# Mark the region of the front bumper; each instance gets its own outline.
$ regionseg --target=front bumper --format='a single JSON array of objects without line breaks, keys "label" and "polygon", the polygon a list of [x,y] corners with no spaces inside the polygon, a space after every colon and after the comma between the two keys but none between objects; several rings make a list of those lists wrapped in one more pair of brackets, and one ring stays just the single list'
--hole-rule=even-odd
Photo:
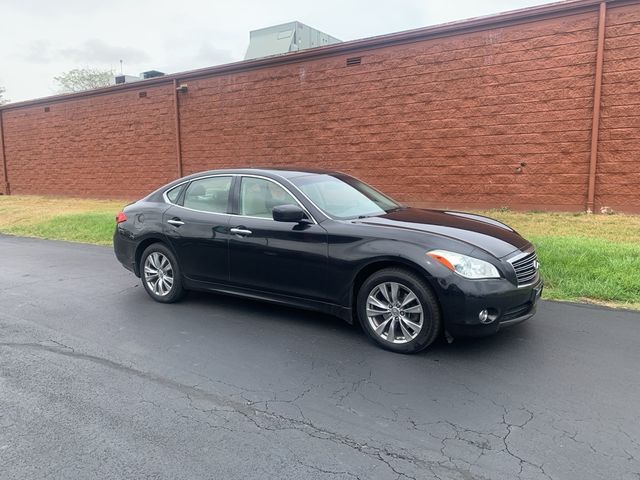
[{"label": "front bumper", "polygon": [[[538,277],[533,284],[518,288],[506,279],[479,281],[457,280],[442,289],[440,298],[446,331],[452,336],[478,336],[491,335],[503,328],[523,322],[534,316],[543,288],[543,281]],[[483,310],[488,310],[491,314],[491,320],[487,323],[480,322],[479,313]]]}]

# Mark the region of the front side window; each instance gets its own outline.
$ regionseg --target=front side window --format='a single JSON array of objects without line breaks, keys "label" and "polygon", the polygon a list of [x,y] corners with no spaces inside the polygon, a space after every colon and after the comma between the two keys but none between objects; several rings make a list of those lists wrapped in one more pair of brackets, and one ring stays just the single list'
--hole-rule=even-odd
[{"label": "front side window", "polygon": [[224,176],[226,177],[212,177],[192,181],[187,188],[184,198],[183,206],[191,209],[215,213],[227,213],[229,195],[232,177]]},{"label": "front side window", "polygon": [[350,219],[381,215],[402,208],[399,204],[372,187],[352,177],[338,174],[334,175],[320,174],[316,175],[307,175],[290,179],[313,203],[331,217],[338,219]]},{"label": "front side window", "polygon": [[277,206],[284,205],[297,205],[297,201],[282,187],[271,181],[259,178],[247,177],[243,177],[240,190],[240,215],[265,218],[272,218],[272,209]]}]

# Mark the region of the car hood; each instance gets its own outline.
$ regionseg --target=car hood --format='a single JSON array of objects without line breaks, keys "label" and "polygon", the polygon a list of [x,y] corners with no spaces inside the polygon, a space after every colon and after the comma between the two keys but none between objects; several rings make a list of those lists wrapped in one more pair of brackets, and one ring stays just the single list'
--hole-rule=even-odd
[{"label": "car hood", "polygon": [[497,221],[486,217],[466,213],[412,208],[404,208],[380,216],[370,217],[356,221],[360,223],[375,226],[391,227],[422,232],[444,236],[456,239],[472,245],[485,251],[498,258],[504,257],[516,250],[528,247],[530,243],[513,230]]}]

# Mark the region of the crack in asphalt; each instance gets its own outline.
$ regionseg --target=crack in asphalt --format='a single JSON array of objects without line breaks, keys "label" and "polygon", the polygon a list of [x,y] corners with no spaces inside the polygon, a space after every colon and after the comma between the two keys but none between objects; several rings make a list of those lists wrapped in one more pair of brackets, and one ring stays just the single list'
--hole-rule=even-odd
[{"label": "crack in asphalt", "polygon": [[290,451],[296,463],[303,466],[308,469],[316,471],[326,475],[336,476],[340,475],[344,475],[348,476],[357,480],[362,480],[362,477],[350,472],[346,471],[337,471],[331,470],[306,463],[300,460],[294,453]]},{"label": "crack in asphalt", "polygon": [[[192,407],[194,398],[203,400],[227,407],[227,412],[239,414],[261,430],[277,432],[277,431],[294,430],[316,439],[328,441],[357,451],[379,461],[384,464],[400,479],[404,478],[412,480],[418,479],[392,465],[389,459],[404,461],[418,467],[424,467],[431,471],[434,466],[412,455],[400,452],[387,447],[372,447],[354,440],[349,437],[315,425],[311,421],[294,419],[263,410],[235,401],[214,393],[204,391],[149,372],[142,371],[130,365],[125,365],[109,359],[86,353],[79,352],[57,341],[55,346],[38,343],[0,342],[0,347],[43,350],[55,354],[90,362],[126,373],[180,392],[189,400]],[[271,425],[261,423],[261,419],[266,419]]]},{"label": "crack in asphalt", "polygon": [[506,429],[506,433],[502,439],[505,451],[514,458],[518,460],[520,469],[518,473],[520,475],[522,474],[525,465],[529,465],[539,470],[544,476],[550,480],[554,479],[544,470],[544,464],[536,464],[516,454],[510,446],[508,442],[509,436],[513,433],[513,429],[516,428],[522,429],[534,418],[534,414],[530,411],[523,407],[520,409],[525,411],[529,414],[529,418],[522,424],[511,423],[507,421],[507,417],[509,414],[509,410],[503,405],[498,405],[503,408],[504,412],[502,416],[502,423]]},{"label": "crack in asphalt", "polygon": [[[228,415],[239,415],[260,431],[278,432],[290,430],[358,452],[383,465],[399,479],[418,480],[409,470],[422,468],[437,479],[451,478],[452,474],[479,480],[485,479],[477,473],[471,474],[471,470],[487,452],[504,452],[518,462],[517,477],[522,476],[526,468],[533,468],[548,480],[554,479],[545,469],[545,463],[536,463],[526,458],[513,447],[511,438],[514,431],[522,431],[535,420],[536,416],[533,410],[525,406],[512,409],[463,385],[466,390],[486,402],[490,402],[500,411],[498,415],[500,430],[494,432],[475,429],[447,420],[421,423],[409,418],[408,423],[411,429],[423,432],[441,443],[438,452],[443,459],[429,460],[421,458],[403,448],[382,445],[374,446],[317,425],[306,416],[298,402],[320,385],[310,384],[311,374],[303,381],[304,388],[296,390],[291,388],[278,391],[246,388],[198,374],[209,382],[233,388],[242,401],[198,388],[199,384],[189,385],[106,358],[78,351],[65,343],[51,338],[43,342],[0,342],[0,347],[43,350],[51,353],[89,362],[120,371],[177,391],[184,397],[190,409],[205,415],[204,419],[185,414],[180,409],[150,401],[139,391],[140,403],[170,410],[178,417],[214,428],[237,433],[238,429],[231,426],[232,420]],[[372,368],[367,375],[355,381],[338,381],[344,384],[329,395],[342,406],[350,395],[357,394],[374,404],[394,412],[394,418],[379,416],[392,421],[398,421],[398,411],[389,406],[368,398],[362,389],[365,385],[371,385],[388,394],[399,395],[404,393],[388,391],[372,379]],[[598,450],[589,442],[578,439],[578,431],[569,431],[551,422],[550,426],[564,437],[589,449],[592,454],[614,457]],[[296,458],[296,463],[325,475],[344,476],[361,480],[361,477],[351,472],[314,465]],[[455,458],[449,451],[451,441],[463,442],[478,451],[474,459]],[[299,419],[273,412],[277,404],[285,404],[297,409]],[[618,430],[634,448],[640,447],[640,442],[618,426]],[[637,458],[628,449],[621,449],[626,456],[617,456],[632,462]],[[269,397],[256,401],[246,397],[249,392]],[[435,426],[447,428],[449,432],[433,432]],[[510,418],[516,412],[520,412],[521,419],[515,421]],[[496,451],[491,440],[499,443],[501,448]],[[337,377],[344,378],[336,368]],[[317,367],[313,361],[312,370]]]},{"label": "crack in asphalt", "polygon": [[[457,383],[470,393],[482,399],[486,402],[489,402],[502,411],[500,425],[504,426],[505,432],[502,436],[489,432],[482,432],[473,430],[465,429],[451,422],[446,421],[456,432],[454,439],[468,443],[472,443],[465,439],[459,437],[458,430],[470,431],[476,434],[481,435],[491,436],[500,440],[503,445],[502,451],[506,452],[511,457],[518,461],[519,467],[518,476],[522,475],[526,464],[536,469],[549,480],[554,480],[544,469],[544,464],[537,464],[524,458],[516,453],[509,443],[509,439],[515,428],[522,430],[534,419],[534,413],[523,405],[518,410],[526,412],[528,417],[524,422],[518,423],[509,422],[507,418],[514,411],[509,409],[504,405],[497,402],[491,398],[487,398],[467,385],[461,383]],[[445,443],[448,438],[442,438],[442,444],[441,453],[453,463],[455,463],[450,456],[445,454],[446,447]],[[484,454],[484,448],[480,448],[480,452],[475,462],[470,464],[472,467]]]}]

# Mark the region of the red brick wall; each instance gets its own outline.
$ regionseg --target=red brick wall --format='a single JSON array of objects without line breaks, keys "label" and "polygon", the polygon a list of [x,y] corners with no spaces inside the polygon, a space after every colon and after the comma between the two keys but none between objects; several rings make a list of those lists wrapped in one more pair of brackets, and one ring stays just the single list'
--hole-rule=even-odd
[{"label": "red brick wall", "polygon": [[[593,11],[405,44],[222,75],[187,79],[188,92],[180,94],[181,139],[184,174],[219,167],[260,166],[312,166],[339,170],[356,175],[402,201],[418,206],[461,207],[510,207],[528,209],[584,210],[586,206],[596,64],[598,11]],[[51,112],[44,113],[43,105],[3,111],[9,177],[12,193],[46,193],[136,198],[176,176],[176,142],[172,84],[141,88],[148,96],[140,99],[136,90],[50,104]],[[640,6],[636,5],[608,8],[595,208],[605,205],[618,210],[640,210],[640,108]],[[362,65],[346,67],[346,57],[362,56]]]},{"label": "red brick wall", "polygon": [[11,194],[53,194],[98,197],[135,198],[176,176],[173,92],[169,85],[146,89],[147,98],[140,98],[137,90],[108,95],[90,97],[79,100],[40,105],[3,112],[5,150]]},{"label": "red brick wall", "polygon": [[4,160],[5,156],[4,151],[4,137],[2,119],[2,113],[0,110],[0,192],[5,193],[7,180],[4,173],[5,167]]},{"label": "red brick wall", "polygon": [[609,9],[607,19],[602,94],[603,94],[596,190],[596,199],[598,205],[613,206],[619,210],[631,210],[640,211],[640,8],[636,5]]},{"label": "red brick wall", "polygon": [[[357,175],[403,201],[421,206],[520,205],[532,208],[581,209],[585,207],[595,62],[597,16],[590,13],[540,24],[521,25],[362,53],[362,66],[345,67],[345,56],[279,68],[189,82],[190,91],[181,111],[186,172],[240,164],[263,165],[317,165]],[[527,164],[519,174],[515,173],[521,161]]]}]

